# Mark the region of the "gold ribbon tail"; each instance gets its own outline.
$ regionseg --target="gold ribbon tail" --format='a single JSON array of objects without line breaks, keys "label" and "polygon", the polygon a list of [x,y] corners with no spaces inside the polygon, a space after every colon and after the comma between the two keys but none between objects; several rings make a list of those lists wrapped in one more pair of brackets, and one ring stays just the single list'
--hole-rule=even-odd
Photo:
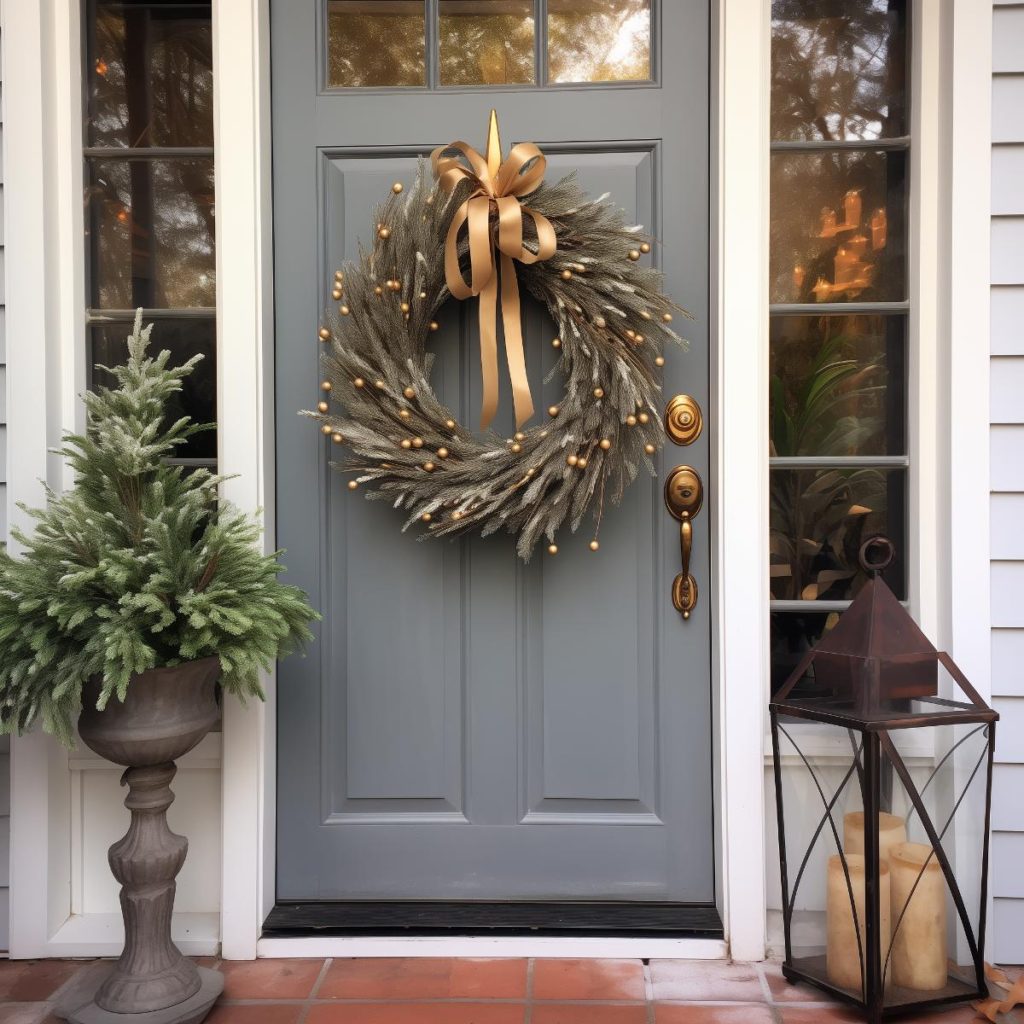
[{"label": "gold ribbon tail", "polygon": [[492,274],[479,294],[479,316],[482,387],[481,422],[480,429],[485,431],[496,413],[498,403],[497,315],[498,282],[496,274]]},{"label": "gold ribbon tail", "polygon": [[519,290],[513,260],[508,254],[502,252],[500,263],[503,329],[507,362],[512,386],[516,427],[520,427],[533,416],[534,408],[527,375],[522,329]]}]

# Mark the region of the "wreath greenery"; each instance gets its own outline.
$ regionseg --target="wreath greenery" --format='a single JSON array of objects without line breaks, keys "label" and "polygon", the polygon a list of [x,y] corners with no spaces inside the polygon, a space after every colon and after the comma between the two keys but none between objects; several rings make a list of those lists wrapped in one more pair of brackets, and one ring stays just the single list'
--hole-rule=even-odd
[{"label": "wreath greenery", "polygon": [[[341,304],[329,309],[318,336],[324,345],[322,395],[314,416],[327,440],[348,448],[348,457],[332,465],[355,475],[347,484],[352,491],[367,484],[367,497],[388,500],[407,515],[403,529],[419,524],[425,537],[453,536],[479,530],[483,536],[502,528],[518,535],[518,554],[526,561],[542,536],[555,555],[557,531],[566,524],[575,532],[591,507],[595,519],[590,547],[596,551],[605,500],[617,501],[643,464],[654,473],[653,457],[664,439],[658,410],[664,343],[686,344],[671,326],[675,306],[661,292],[661,273],[640,261],[651,245],[604,196],[590,200],[572,174],[553,185],[543,184],[529,195],[529,210],[552,224],[558,247],[551,258],[518,264],[518,282],[536,299],[545,304],[559,332],[551,344],[561,352],[554,371],[564,375],[565,398],[547,410],[546,421],[504,438],[490,430],[479,435],[463,427],[439,400],[429,382],[432,360],[427,343],[440,311],[451,296],[445,273],[445,242],[451,222],[471,191],[465,181],[446,191],[423,160],[410,190],[395,182],[388,200],[376,210],[377,232],[372,247],[360,250],[359,260],[334,273],[333,298]],[[537,230],[532,218],[523,217],[523,248],[537,257]],[[461,267],[470,267],[469,240],[455,239]]]}]

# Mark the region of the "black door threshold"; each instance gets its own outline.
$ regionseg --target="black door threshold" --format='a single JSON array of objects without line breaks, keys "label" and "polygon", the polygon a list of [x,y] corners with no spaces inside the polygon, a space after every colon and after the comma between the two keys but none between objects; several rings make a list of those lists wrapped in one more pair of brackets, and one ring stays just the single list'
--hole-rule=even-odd
[{"label": "black door threshold", "polygon": [[314,901],[278,901],[263,925],[264,937],[315,935],[393,935],[398,931],[421,935],[463,935],[482,934],[508,936],[525,934],[651,937],[693,937],[722,939],[724,929],[715,905],[648,902],[554,902]]}]

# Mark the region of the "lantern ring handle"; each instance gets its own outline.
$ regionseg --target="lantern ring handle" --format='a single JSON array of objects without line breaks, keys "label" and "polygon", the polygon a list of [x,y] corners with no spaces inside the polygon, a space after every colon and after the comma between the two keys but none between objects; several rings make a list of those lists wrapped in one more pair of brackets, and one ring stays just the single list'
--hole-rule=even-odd
[{"label": "lantern ring handle", "polygon": [[859,563],[865,572],[879,574],[893,563],[896,553],[895,546],[889,538],[883,535],[876,535],[865,540],[860,547],[858,557]]}]

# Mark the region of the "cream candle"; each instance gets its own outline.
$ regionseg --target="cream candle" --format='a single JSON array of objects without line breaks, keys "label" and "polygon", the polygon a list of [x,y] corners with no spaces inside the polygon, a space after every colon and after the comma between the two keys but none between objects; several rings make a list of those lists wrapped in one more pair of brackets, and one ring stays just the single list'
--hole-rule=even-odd
[{"label": "cream candle", "polygon": [[[887,861],[891,847],[907,841],[906,824],[903,817],[880,811],[879,816],[879,856],[881,861]],[[864,813],[860,811],[847,813],[844,817],[844,851],[848,854],[865,855],[864,839]]]},{"label": "cream candle", "polygon": [[897,929],[893,939],[890,973],[893,983],[908,988],[924,991],[937,991],[946,987],[947,975],[946,887],[942,871],[930,845],[915,843],[902,843],[891,847],[889,852],[892,926]]},{"label": "cream candle", "polygon": [[[867,932],[865,912],[865,859],[862,855],[848,854],[846,858],[849,875],[849,887],[843,869],[841,857],[837,855],[830,856],[827,867],[827,893],[826,916],[827,937],[826,964],[828,978],[834,985],[860,994],[862,990],[861,950],[867,956]],[[879,867],[879,890],[880,964],[884,964],[888,955],[890,930],[890,868],[883,860]],[[849,895],[852,889],[856,911],[856,923]]]}]

